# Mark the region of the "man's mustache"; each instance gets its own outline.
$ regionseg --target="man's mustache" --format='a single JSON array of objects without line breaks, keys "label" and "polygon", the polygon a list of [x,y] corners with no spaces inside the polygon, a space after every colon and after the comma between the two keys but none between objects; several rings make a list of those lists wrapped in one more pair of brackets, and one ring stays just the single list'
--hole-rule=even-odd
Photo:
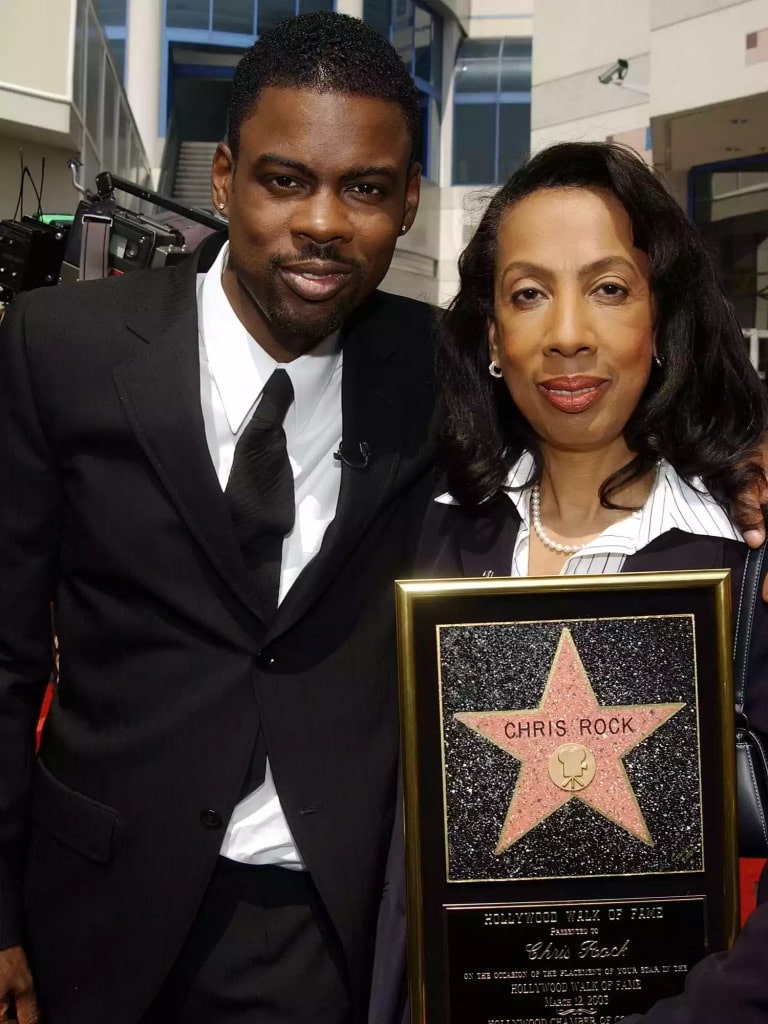
[{"label": "man's mustache", "polygon": [[316,243],[308,243],[299,250],[289,255],[275,254],[269,260],[271,270],[278,270],[311,260],[326,261],[341,264],[359,272],[364,268],[361,261],[342,256],[337,247],[333,244],[323,245]]}]

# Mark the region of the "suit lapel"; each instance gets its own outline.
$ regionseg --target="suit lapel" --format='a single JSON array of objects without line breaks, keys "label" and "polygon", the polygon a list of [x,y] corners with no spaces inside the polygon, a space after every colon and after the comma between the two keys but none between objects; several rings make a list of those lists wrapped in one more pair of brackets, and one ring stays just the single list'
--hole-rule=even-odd
[{"label": "suit lapel", "polygon": [[498,495],[474,516],[463,512],[459,538],[459,554],[462,572],[465,577],[502,577],[510,575],[513,554],[520,520],[513,504],[506,495]]},{"label": "suit lapel", "polygon": [[148,343],[137,358],[117,368],[114,375],[116,387],[132,429],[186,524],[218,572],[237,595],[253,611],[257,612],[250,582],[208,448],[201,407],[196,290],[197,259],[192,258],[168,271],[150,278],[145,306],[132,312],[127,327]]},{"label": "suit lapel", "polygon": [[724,541],[720,538],[694,535],[675,529],[663,534],[638,552],[626,558],[622,572],[658,572],[672,569],[682,571],[692,569],[706,569],[720,567],[724,564],[723,559]]},{"label": "suit lapel", "polygon": [[[512,503],[505,496],[494,499],[476,518],[463,513],[458,533],[458,553],[462,572],[466,577],[495,576],[506,576],[510,574],[512,555],[520,521]],[[716,568],[728,563],[724,561],[724,541],[718,537],[695,536],[679,530],[672,530],[665,533],[638,552],[626,558],[622,572],[658,572],[672,569],[679,570]]]},{"label": "suit lapel", "polygon": [[[335,517],[327,529],[319,552],[303,570],[281,604],[270,630],[271,637],[283,632],[304,613],[338,572],[339,564],[348,556],[388,497],[401,459],[402,439],[408,425],[407,404],[407,350],[394,338],[386,316],[381,314],[379,296],[374,295],[345,330],[343,335],[342,418],[342,466],[340,490]],[[370,450],[369,465],[360,467],[360,445],[364,442]]]}]

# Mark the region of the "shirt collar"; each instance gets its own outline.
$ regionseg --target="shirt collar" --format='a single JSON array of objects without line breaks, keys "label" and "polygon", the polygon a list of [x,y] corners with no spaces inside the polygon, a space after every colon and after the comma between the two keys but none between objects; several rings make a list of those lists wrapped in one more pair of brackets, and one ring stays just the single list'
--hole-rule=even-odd
[{"label": "shirt collar", "polygon": [[[581,549],[579,555],[618,553],[629,555],[639,551],[662,534],[674,529],[693,534],[743,540],[720,504],[712,497],[698,478],[687,483],[668,462],[662,461],[659,465],[651,491],[642,508],[613,524]],[[526,531],[530,530],[530,487],[526,486],[533,476],[535,465],[532,453],[525,451],[510,470],[505,483],[506,493],[515,506]]]},{"label": "shirt collar", "polygon": [[219,392],[229,426],[233,435],[239,431],[275,368],[281,365],[289,374],[294,390],[294,400],[286,416],[286,422],[292,417],[294,433],[298,434],[307,424],[321,396],[329,384],[341,357],[338,332],[323,340],[308,353],[286,364],[278,364],[247,331],[236,315],[223,289],[222,276],[228,253],[226,243],[202,281],[200,331],[211,375]]}]

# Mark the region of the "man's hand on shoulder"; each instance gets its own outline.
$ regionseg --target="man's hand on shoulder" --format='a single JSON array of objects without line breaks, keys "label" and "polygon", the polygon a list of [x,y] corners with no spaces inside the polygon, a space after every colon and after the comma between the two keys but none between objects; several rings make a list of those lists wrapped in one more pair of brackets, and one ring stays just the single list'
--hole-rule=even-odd
[{"label": "man's hand on shoulder", "polygon": [[0,1021],[14,1020],[7,1015],[13,1010],[18,1024],[39,1024],[42,1020],[35,995],[33,979],[26,956],[21,946],[13,946],[0,951]]}]

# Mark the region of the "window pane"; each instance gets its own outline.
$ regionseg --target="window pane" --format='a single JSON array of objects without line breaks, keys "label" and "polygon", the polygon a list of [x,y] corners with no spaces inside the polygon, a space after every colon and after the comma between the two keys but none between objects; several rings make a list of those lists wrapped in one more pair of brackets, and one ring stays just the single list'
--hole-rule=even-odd
[{"label": "window pane", "polygon": [[499,182],[503,182],[519,166],[529,153],[530,147],[530,104],[526,103],[516,104],[500,104],[499,119]]},{"label": "window pane", "polygon": [[258,33],[261,34],[283,20],[294,16],[296,12],[296,6],[294,0],[259,0],[258,7]]},{"label": "window pane", "polygon": [[209,30],[209,10],[210,4],[209,0],[167,0],[167,16],[166,21],[168,27]]},{"label": "window pane", "polygon": [[453,148],[453,183],[459,185],[494,184],[495,176],[496,114],[496,104],[463,104],[457,103],[454,107]]},{"label": "window pane", "polygon": [[115,126],[116,115],[118,104],[118,84],[110,68],[105,68],[104,113],[102,152],[102,163],[105,169],[115,172],[117,160]]},{"label": "window pane", "polygon": [[299,14],[310,13],[321,11],[333,11],[333,0],[299,0]]},{"label": "window pane", "polygon": [[414,6],[411,0],[394,0],[394,14],[392,28],[392,43],[410,71],[413,67],[414,47]]},{"label": "window pane", "polygon": [[214,0],[212,20],[212,27],[214,31],[252,35],[254,31],[254,0]]},{"label": "window pane", "polygon": [[391,11],[391,4],[390,0],[364,0],[363,11],[363,20],[370,25],[386,38],[389,39]]},{"label": "window pane", "polygon": [[438,103],[431,97],[427,100],[429,117],[427,120],[427,110],[423,110],[425,129],[424,153],[422,166],[424,176],[434,182],[439,184],[440,170],[440,108]]},{"label": "window pane", "polygon": [[415,51],[414,74],[430,84],[432,80],[432,57],[433,19],[429,12],[416,5],[415,12],[414,47]]},{"label": "window pane", "polygon": [[85,62],[85,32],[87,4],[82,0],[78,0],[76,18],[73,61],[73,104],[82,117],[84,113],[84,84]]},{"label": "window pane", "polygon": [[531,43],[527,41],[505,40],[503,48],[501,67],[501,91],[520,91],[529,92],[531,88]]},{"label": "window pane", "polygon": [[127,106],[121,99],[118,126],[118,149],[117,166],[116,170],[118,175],[124,177],[129,177],[130,155],[130,140],[132,129],[130,118],[128,114]]},{"label": "window pane", "polygon": [[114,64],[117,75],[122,84],[125,80],[125,63],[126,41],[123,39],[107,39],[107,45],[109,50]]},{"label": "window pane", "polygon": [[127,0],[94,0],[94,5],[97,14],[102,25],[107,26],[125,26],[127,22]]},{"label": "window pane", "polygon": [[421,163],[422,169],[422,173],[425,177],[429,177],[430,165],[430,97],[426,94],[420,92],[421,128],[420,135],[416,140],[414,147],[415,158]]},{"label": "window pane", "polygon": [[105,56],[97,21],[89,11],[87,37],[86,68],[86,104],[85,117],[86,125],[96,146],[101,146],[100,132],[101,126],[101,87],[103,67],[105,60]]},{"label": "window pane", "polygon": [[456,61],[455,82],[455,91],[459,93],[497,92],[499,85],[499,60],[500,40],[470,41],[461,45]]},{"label": "window pane", "polygon": [[443,20],[441,16],[437,14],[433,14],[432,29],[432,47],[431,68],[432,74],[431,83],[437,90],[441,91],[442,87],[443,63]]},{"label": "window pane", "polygon": [[498,38],[493,38],[489,39],[468,39],[463,41],[459,47],[457,63],[466,58],[493,59],[497,59],[499,54],[499,50],[502,40]]}]

